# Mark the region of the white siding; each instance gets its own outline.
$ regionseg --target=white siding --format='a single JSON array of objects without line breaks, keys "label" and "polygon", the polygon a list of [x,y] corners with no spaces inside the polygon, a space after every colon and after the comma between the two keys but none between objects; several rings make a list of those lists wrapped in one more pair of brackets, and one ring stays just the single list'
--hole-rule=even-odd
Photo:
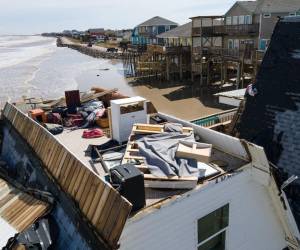
[{"label": "white siding", "polygon": [[129,220],[126,225],[120,240],[122,250],[126,249],[131,250],[139,249],[148,250],[153,249],[157,250],[176,249],[185,250],[196,249],[197,238],[196,233],[196,220],[229,202],[230,208],[229,227],[227,231],[226,242],[228,250],[282,250],[286,245],[282,228],[272,206],[269,195],[265,187],[251,180],[251,170],[245,170],[245,171],[220,183],[192,192],[186,198],[180,198],[173,202],[170,202],[156,211],[142,217]]}]

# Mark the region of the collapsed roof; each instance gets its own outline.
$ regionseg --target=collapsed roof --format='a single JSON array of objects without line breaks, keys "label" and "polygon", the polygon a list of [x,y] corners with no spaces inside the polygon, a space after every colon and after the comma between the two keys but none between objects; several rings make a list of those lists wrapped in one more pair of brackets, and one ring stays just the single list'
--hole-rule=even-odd
[{"label": "collapsed roof", "polygon": [[[300,17],[286,17],[278,22],[275,28],[270,45],[267,51],[256,79],[254,86],[257,90],[257,95],[253,96],[246,94],[246,100],[245,107],[241,116],[235,127],[236,127],[235,135],[255,143],[264,147],[269,160],[275,164],[290,176],[294,174],[300,176],[300,169],[299,165],[300,157],[300,135],[299,131],[300,123],[300,76],[299,72],[300,64]],[[298,224],[300,221],[300,209],[294,206],[294,210],[298,209]]]},{"label": "collapsed roof", "polygon": [[0,235],[0,246],[2,247],[6,245],[9,239],[15,236],[15,235],[24,231],[47,212],[50,206],[49,204],[43,201],[39,200],[17,188],[13,186],[4,179],[0,178],[0,228],[1,226]]}]

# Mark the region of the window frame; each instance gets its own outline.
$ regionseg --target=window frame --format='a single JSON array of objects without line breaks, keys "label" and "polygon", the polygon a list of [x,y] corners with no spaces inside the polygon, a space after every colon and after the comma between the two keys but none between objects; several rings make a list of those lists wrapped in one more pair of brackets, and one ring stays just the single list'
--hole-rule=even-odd
[{"label": "window frame", "polygon": [[[240,16],[232,16],[232,25],[238,25],[239,17]],[[234,23],[234,21],[236,18],[236,23]]]},{"label": "window frame", "polygon": [[245,17],[244,15],[240,15],[239,17],[238,15],[238,24],[240,25],[244,25],[245,23],[246,18]]},{"label": "window frame", "polygon": [[[231,16],[227,16],[225,20],[225,24],[228,25],[232,25],[232,17]],[[230,20],[230,22],[227,21]]]},{"label": "window frame", "polygon": [[[228,49],[234,49],[234,39],[228,39]],[[232,45],[233,46],[230,46],[230,42]]]},{"label": "window frame", "polygon": [[200,243],[198,243],[197,248],[197,250],[198,250],[198,248],[202,246],[214,238],[222,234],[223,233],[225,233],[225,249],[227,249],[226,239],[228,226],[223,229],[219,231],[213,235],[206,239]]},{"label": "window frame", "polygon": [[[268,48],[270,43],[270,39],[260,39],[259,41],[259,45],[258,48],[259,46],[259,51],[266,51]],[[263,50],[261,47],[261,42],[264,41],[265,43],[265,47]]]},{"label": "window frame", "polygon": [[253,21],[252,19],[252,15],[245,15],[245,24],[251,25]]},{"label": "window frame", "polygon": [[[197,248],[206,243],[215,237],[225,232],[225,249],[227,249],[227,244],[228,244],[226,240],[227,239],[228,231],[227,231],[230,225],[230,210],[231,212],[230,206],[231,202],[229,201],[222,203],[217,206],[214,206],[214,208],[209,210],[203,215],[202,215],[196,219],[194,224],[195,228],[195,245],[197,250],[199,249]],[[198,221],[203,218],[212,213],[228,205],[228,221],[227,226],[223,228],[214,234],[210,236],[206,239],[199,242],[199,240],[198,235],[199,237],[198,228]]]}]

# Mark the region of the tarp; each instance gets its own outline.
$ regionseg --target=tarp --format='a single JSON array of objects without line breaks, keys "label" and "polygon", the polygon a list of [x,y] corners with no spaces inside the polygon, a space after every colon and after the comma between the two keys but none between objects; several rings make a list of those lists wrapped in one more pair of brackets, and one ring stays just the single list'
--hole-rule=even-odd
[{"label": "tarp", "polygon": [[145,136],[137,140],[137,142],[139,149],[139,154],[144,157],[151,173],[156,176],[160,177],[171,176],[176,176],[183,177],[192,176],[199,177],[199,171],[197,168],[197,161],[192,159],[175,158],[175,156],[177,149],[179,141],[195,141],[193,133],[187,135],[180,132],[171,132],[169,133],[164,133]]}]

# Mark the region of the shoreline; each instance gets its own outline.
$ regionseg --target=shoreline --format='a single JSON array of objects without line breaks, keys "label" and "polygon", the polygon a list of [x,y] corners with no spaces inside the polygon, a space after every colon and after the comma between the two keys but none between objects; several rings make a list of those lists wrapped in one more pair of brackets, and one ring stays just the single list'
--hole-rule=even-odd
[{"label": "shoreline", "polygon": [[[135,78],[126,78],[124,75],[124,83],[127,86],[121,87],[115,86],[115,82],[112,87],[117,87],[121,93],[141,96],[151,101],[160,112],[169,114],[185,120],[192,120],[211,115],[227,110],[231,109],[232,107],[219,104],[214,96],[210,93],[200,93],[199,84],[195,83],[193,84],[186,81],[180,82],[175,81],[163,82],[158,82],[154,80],[142,80],[138,82],[131,80]],[[107,53],[99,50],[94,47],[86,47],[82,45],[73,43],[73,42],[63,37],[63,44],[69,44],[68,48],[74,49],[81,53],[95,58],[119,60],[123,58],[104,58],[103,55],[108,54],[116,54],[123,55],[120,53]],[[98,86],[109,88],[109,84],[106,83],[104,86]],[[121,89],[128,89],[128,92]]]},{"label": "shoreline", "polygon": [[84,44],[79,43],[75,43],[63,37],[61,38],[57,38],[57,47],[67,47],[71,49],[76,50],[79,52],[84,54],[95,58],[110,59],[123,59],[123,54],[121,53],[117,53],[107,52],[104,50],[102,50],[102,47],[97,46],[96,48],[95,44],[93,47],[88,47]]}]

